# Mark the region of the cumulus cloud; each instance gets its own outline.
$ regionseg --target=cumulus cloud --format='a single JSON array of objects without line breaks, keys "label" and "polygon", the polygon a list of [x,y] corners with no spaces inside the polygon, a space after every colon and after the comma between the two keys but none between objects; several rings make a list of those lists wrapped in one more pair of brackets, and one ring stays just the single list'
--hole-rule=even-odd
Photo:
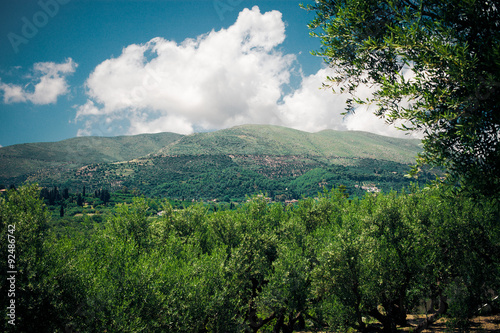
[{"label": "cumulus cloud", "polygon": [[[33,69],[34,74],[30,78],[30,82],[24,86],[0,82],[0,91],[3,91],[3,103],[10,103],[31,102],[39,105],[56,103],[58,97],[68,92],[68,85],[66,81],[66,76],[74,72],[77,66],[70,57],[63,63],[58,64],[53,62],[42,62],[34,64]],[[32,86],[34,88],[27,89]]]},{"label": "cumulus cloud", "polygon": [[157,37],[142,45],[132,44],[125,48],[119,57],[106,60],[97,66],[86,81],[88,99],[87,103],[77,108],[76,120],[106,118],[116,121],[125,119],[130,122],[128,133],[171,131],[190,134],[195,128],[206,129],[216,129],[244,123],[266,122],[279,123],[276,113],[276,103],[282,96],[282,85],[289,82],[290,69],[295,61],[294,55],[284,55],[275,48],[285,40],[285,26],[280,13],[273,11],[261,14],[258,7],[241,11],[236,22],[229,28],[211,32],[193,39],[188,39],[179,44]]},{"label": "cumulus cloud", "polygon": [[325,68],[320,70],[315,74],[302,78],[301,86],[296,90],[283,98],[283,103],[278,106],[280,117],[284,125],[290,127],[311,132],[327,129],[346,130],[344,120],[341,114],[345,109],[345,103],[347,96],[343,94],[335,94],[329,89],[322,88],[322,85],[326,80],[329,70]]},{"label": "cumulus cloud", "polygon": [[[381,135],[399,137],[407,137],[407,133],[400,131],[394,126],[388,124],[382,119],[374,115],[375,107],[372,105],[363,105],[356,108],[353,113],[345,116],[341,114],[345,112],[347,99],[352,98],[349,94],[334,93],[331,88],[323,87],[323,83],[327,82],[327,77],[334,75],[333,70],[329,68],[322,68],[317,73],[302,78],[301,86],[296,90],[283,98],[283,103],[278,106],[279,114],[282,121],[283,125],[305,131],[314,132],[326,129],[365,131]],[[369,87],[361,85],[356,92],[357,97],[364,99],[370,97],[374,89]],[[336,87],[335,91],[341,91]]]},{"label": "cumulus cloud", "polygon": [[328,69],[321,69],[316,74],[303,77],[299,88],[285,95],[284,88],[290,84],[291,77],[299,72],[295,55],[281,53],[279,47],[285,39],[285,24],[279,11],[261,13],[257,6],[242,11],[233,25],[226,29],[215,31],[178,43],[157,37],[143,44],[133,44],[124,48],[118,57],[105,60],[95,68],[86,81],[87,103],[76,107],[76,121],[83,124],[77,135],[135,134],[167,131],[188,134],[196,130],[218,129],[248,123],[263,123],[281,125],[313,132],[328,128],[342,130],[369,130],[380,134],[393,135],[397,132],[366,110],[345,118],[340,113],[344,111],[347,96],[334,94],[328,90],[320,89],[328,74]]}]

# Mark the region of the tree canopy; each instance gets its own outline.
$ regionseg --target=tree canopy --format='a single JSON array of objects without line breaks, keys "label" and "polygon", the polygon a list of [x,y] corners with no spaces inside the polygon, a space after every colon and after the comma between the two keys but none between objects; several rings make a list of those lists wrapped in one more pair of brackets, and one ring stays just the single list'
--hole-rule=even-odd
[{"label": "tree canopy", "polygon": [[[35,184],[0,193],[0,232],[6,237],[0,252],[6,260],[0,274],[0,304],[4,309],[13,304],[9,319],[0,323],[3,332],[254,332],[336,331],[394,332],[409,324],[414,332],[420,332],[444,315],[449,328],[467,329],[469,318],[488,311],[498,311],[500,301],[495,297],[500,285],[500,250],[499,209],[487,198],[479,203],[466,196],[456,196],[445,188],[424,189],[412,188],[408,192],[368,194],[362,198],[349,198],[344,188],[318,193],[317,197],[304,198],[292,205],[269,203],[265,196],[255,196],[232,210],[197,203],[177,210],[166,199],[158,202],[163,214],[157,216],[154,200],[136,197],[128,204],[116,204],[100,223],[83,222],[68,227],[65,234],[58,233]],[[426,314],[421,320],[410,318],[409,314]]]},{"label": "tree canopy", "polygon": [[[324,84],[341,92],[348,92],[354,97],[348,101],[347,113],[354,112],[356,105],[370,103],[376,106],[375,114],[386,119],[390,123],[397,123],[403,130],[422,131],[424,135],[424,151],[417,160],[418,167],[426,164],[443,167],[449,172],[449,180],[487,194],[500,193],[500,154],[499,150],[500,104],[500,9],[495,1],[453,0],[449,1],[425,0],[317,0],[314,4],[307,6],[307,10],[316,11],[316,16],[309,26],[313,35],[320,38],[322,46],[315,54],[323,57],[336,73]],[[363,86],[370,86],[374,92],[369,98],[360,98],[356,92]]]}]

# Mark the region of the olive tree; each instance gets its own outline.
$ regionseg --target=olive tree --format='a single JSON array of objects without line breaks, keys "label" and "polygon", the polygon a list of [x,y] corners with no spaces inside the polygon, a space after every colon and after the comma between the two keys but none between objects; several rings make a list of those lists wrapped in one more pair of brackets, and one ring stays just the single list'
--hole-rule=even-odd
[{"label": "olive tree", "polygon": [[[357,104],[369,103],[376,106],[375,114],[389,122],[397,124],[404,130],[421,131],[424,136],[424,152],[419,156],[415,170],[425,164],[443,167],[449,172],[448,180],[487,194],[499,194],[500,152],[499,145],[500,109],[500,9],[497,2],[488,0],[478,1],[454,0],[448,1],[428,0],[318,0],[305,8],[316,12],[316,16],[309,26],[313,35],[321,40],[322,48],[313,53],[322,57],[336,73],[324,84],[338,91],[351,93],[352,97],[347,103],[346,114],[354,112]],[[369,86],[373,92],[370,97],[360,98],[359,88]]]},{"label": "olive tree", "polygon": [[[1,325],[2,331],[33,332],[49,332],[60,331],[66,328],[69,322],[68,318],[76,304],[81,293],[80,286],[69,273],[72,269],[59,255],[54,245],[57,241],[48,235],[48,224],[50,215],[40,197],[40,191],[36,184],[21,186],[17,189],[13,188],[0,197],[0,231],[2,239],[0,250],[3,260],[0,276],[0,303],[4,309],[8,309],[8,315]],[[68,258],[73,253],[67,251]]]}]

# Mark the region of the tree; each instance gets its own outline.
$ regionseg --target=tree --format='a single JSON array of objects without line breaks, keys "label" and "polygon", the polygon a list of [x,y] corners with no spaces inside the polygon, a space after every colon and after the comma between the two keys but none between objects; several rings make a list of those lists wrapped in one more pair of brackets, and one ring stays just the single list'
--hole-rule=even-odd
[{"label": "tree", "polygon": [[[0,197],[0,231],[5,238],[0,248],[0,252],[5,261],[0,274],[1,281],[10,281],[10,283],[0,283],[0,303],[4,309],[11,304],[15,303],[15,317],[8,317],[15,325],[9,324],[5,319],[0,326],[5,331],[32,332],[52,332],[57,331],[64,326],[65,319],[68,314],[76,305],[74,301],[82,288],[68,278],[68,271],[72,268],[57,260],[53,250],[55,242],[48,244],[47,232],[49,217],[49,213],[40,197],[40,193],[37,184],[20,186],[18,190],[9,190],[5,196]],[[67,249],[64,253],[71,254],[72,250]]]},{"label": "tree", "polygon": [[[494,1],[476,1],[454,0],[444,2],[436,0],[319,0],[306,8],[316,12],[316,16],[309,26],[315,36],[321,38],[322,48],[312,54],[321,55],[335,72],[325,85],[353,95],[348,102],[346,115],[353,112],[356,104],[376,103],[375,114],[389,122],[397,124],[404,130],[422,131],[424,135],[424,152],[419,155],[415,171],[424,164],[445,167],[449,173],[448,179],[467,188],[474,188],[486,194],[500,194],[500,155],[499,142],[500,120],[500,21],[500,9]],[[370,98],[357,98],[357,89],[363,86],[370,86],[374,91]]]},{"label": "tree", "polygon": [[139,251],[140,250],[148,247],[149,237],[150,230],[149,232],[148,214],[149,206],[144,198],[134,198],[132,205],[120,204],[115,207],[116,213],[109,221],[107,229],[110,233],[110,240],[114,237],[118,237],[128,241],[134,241]]},{"label": "tree", "polygon": [[55,205],[56,202],[61,200],[61,195],[57,187],[55,185],[53,189],[54,190],[49,191],[49,198],[48,196],[49,201],[49,205]]},{"label": "tree", "polygon": [[99,197],[101,201],[103,201],[104,204],[107,204],[109,201],[111,197],[109,191],[107,190],[101,190],[99,193]]},{"label": "tree", "polygon": [[384,332],[395,332],[398,327],[406,325],[407,315],[424,299],[439,299],[439,308],[435,313],[433,307],[428,310],[426,318],[413,331],[421,332],[444,314],[449,319],[448,324],[462,329],[467,328],[468,319],[476,314],[481,305],[492,301],[491,293],[500,283],[498,268],[499,248],[498,211],[491,203],[493,199],[478,203],[465,196],[458,197],[440,189],[412,190],[411,195],[391,193],[387,194],[369,195],[362,199],[345,200],[339,212],[334,203],[321,196],[318,202],[302,213],[321,222],[315,223],[310,220],[315,225],[313,251],[317,253],[317,263],[311,273],[312,295],[316,302],[314,311],[316,322],[324,322],[334,330],[346,330],[349,326],[361,331],[373,331],[366,317],[374,318],[382,324]]},{"label": "tree", "polygon": [[78,193],[77,200],[77,205],[79,206],[83,206],[83,201],[82,197],[80,193]]}]

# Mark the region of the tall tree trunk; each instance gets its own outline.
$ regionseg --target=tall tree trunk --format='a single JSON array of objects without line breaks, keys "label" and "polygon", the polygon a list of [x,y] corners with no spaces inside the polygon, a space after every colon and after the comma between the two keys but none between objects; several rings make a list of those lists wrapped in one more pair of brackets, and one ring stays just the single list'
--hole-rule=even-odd
[{"label": "tall tree trunk", "polygon": [[283,309],[279,312],[276,323],[273,329],[272,333],[279,333],[284,324],[284,309]]},{"label": "tall tree trunk", "polygon": [[386,315],[381,314],[377,309],[372,309],[368,314],[379,321],[382,325],[383,326],[382,331],[388,333],[390,333],[397,332],[396,325],[394,318],[392,318],[392,311],[391,306],[385,306],[387,313]]}]

